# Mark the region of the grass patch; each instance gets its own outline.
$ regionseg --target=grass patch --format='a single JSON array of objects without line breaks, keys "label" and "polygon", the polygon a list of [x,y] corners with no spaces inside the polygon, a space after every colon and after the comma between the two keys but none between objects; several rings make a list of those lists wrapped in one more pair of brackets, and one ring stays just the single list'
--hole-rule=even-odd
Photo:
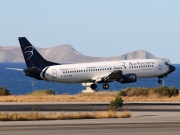
[{"label": "grass patch", "polygon": [[110,110],[113,111],[117,111],[117,109],[123,107],[123,100],[120,96],[116,96],[115,99],[111,100],[110,103]]},{"label": "grass patch", "polygon": [[123,111],[122,113],[118,113],[115,111],[100,112],[82,113],[81,112],[77,113],[70,114],[68,113],[53,113],[45,114],[32,111],[34,112],[26,113],[0,113],[0,121],[29,121],[46,120],[62,120],[79,119],[95,119],[112,118],[130,118],[131,116],[131,112],[127,111]]},{"label": "grass patch", "polygon": [[81,93],[78,95],[83,96],[88,96],[86,97],[91,96],[102,97],[113,96],[111,97],[115,96],[114,97],[118,94],[118,91],[98,91],[100,92],[90,93]]},{"label": "grass patch", "polygon": [[169,87],[161,86],[162,87],[150,88],[139,88],[133,87],[118,91],[101,91],[94,93],[83,93],[72,95],[70,95],[66,93],[55,95],[54,96],[54,91],[47,92],[47,90],[43,90],[35,91],[33,93],[26,95],[9,95],[1,96],[0,98],[0,102],[108,102],[113,100],[117,95],[121,97],[122,97],[125,102],[156,102],[160,101],[160,102],[164,101],[167,102],[180,101],[180,99],[179,90],[173,86]]},{"label": "grass patch", "polygon": [[36,90],[31,93],[28,94],[30,95],[40,96],[51,95],[55,95],[55,91],[47,89],[45,90]]},{"label": "grass patch", "polygon": [[4,87],[1,87],[0,85],[0,96],[4,96],[11,95],[10,91]]},{"label": "grass patch", "polygon": [[120,96],[126,96],[130,97],[137,96],[147,96],[145,97],[149,96],[156,95],[160,97],[167,97],[178,96],[179,94],[179,90],[173,86],[172,86],[169,88],[165,86],[159,86],[161,87],[152,88],[148,88],[134,87],[123,90],[122,90],[117,94]]}]

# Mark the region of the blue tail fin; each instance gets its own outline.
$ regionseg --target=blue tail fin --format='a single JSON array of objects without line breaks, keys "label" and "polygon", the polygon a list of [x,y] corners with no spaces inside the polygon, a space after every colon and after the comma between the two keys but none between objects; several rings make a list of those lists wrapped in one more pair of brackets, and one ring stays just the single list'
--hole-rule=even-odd
[{"label": "blue tail fin", "polygon": [[26,64],[27,68],[31,68],[34,67],[42,70],[44,68],[48,66],[56,65],[60,65],[60,64],[52,62],[45,60],[33,46],[25,37],[19,37],[19,39],[18,37],[19,41],[22,51]]}]

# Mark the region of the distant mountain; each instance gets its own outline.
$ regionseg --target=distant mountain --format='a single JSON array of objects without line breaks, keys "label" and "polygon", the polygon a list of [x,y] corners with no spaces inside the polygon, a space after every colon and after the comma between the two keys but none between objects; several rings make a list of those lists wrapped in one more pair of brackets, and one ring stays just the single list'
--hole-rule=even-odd
[{"label": "distant mountain", "polygon": [[[66,45],[61,45],[49,48],[40,48],[36,47],[36,48],[45,59],[59,63],[64,62],[74,62],[72,63],[79,62],[93,62],[102,61],[119,60],[138,59],[146,59],[157,58],[150,53],[144,50],[140,50],[127,53],[119,56],[113,57],[95,57],[87,56],[82,54],[77,51],[70,45],[64,44]],[[6,47],[0,47],[0,62],[24,62],[24,59],[20,47],[16,46],[8,46]]]}]

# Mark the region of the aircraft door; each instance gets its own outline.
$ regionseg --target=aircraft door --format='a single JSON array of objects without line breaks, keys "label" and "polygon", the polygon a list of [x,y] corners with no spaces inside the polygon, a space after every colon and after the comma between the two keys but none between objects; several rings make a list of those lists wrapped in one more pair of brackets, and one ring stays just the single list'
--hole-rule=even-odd
[{"label": "aircraft door", "polygon": [[56,69],[52,69],[52,79],[53,81],[56,77],[57,79],[57,73]]},{"label": "aircraft door", "polygon": [[162,70],[162,63],[160,62],[158,62],[158,69],[161,70]]},{"label": "aircraft door", "polygon": [[125,62],[120,62],[120,70],[121,70],[125,73],[127,71],[125,70],[126,68]]}]

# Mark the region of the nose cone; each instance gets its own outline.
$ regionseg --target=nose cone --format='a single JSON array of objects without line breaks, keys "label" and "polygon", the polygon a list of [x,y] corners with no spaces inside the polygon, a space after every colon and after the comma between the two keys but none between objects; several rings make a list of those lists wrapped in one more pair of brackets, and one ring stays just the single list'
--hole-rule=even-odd
[{"label": "nose cone", "polygon": [[170,65],[169,66],[169,70],[168,74],[169,74],[176,70],[176,68],[174,66]]}]

